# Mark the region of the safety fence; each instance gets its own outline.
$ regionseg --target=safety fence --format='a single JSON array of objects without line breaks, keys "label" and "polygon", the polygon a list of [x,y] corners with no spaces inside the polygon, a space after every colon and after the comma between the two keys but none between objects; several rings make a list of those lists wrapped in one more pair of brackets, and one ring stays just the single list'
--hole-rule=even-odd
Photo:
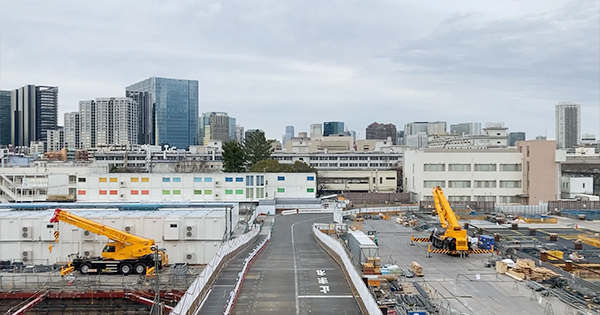
[{"label": "safety fence", "polygon": [[255,238],[261,230],[256,224],[251,231],[232,240],[223,243],[217,252],[202,272],[190,286],[173,310],[170,314],[178,315],[181,314],[193,314],[208,291],[207,289],[215,276],[217,275],[225,258]]},{"label": "safety fence", "polygon": [[419,206],[392,206],[390,207],[378,207],[360,208],[342,211],[342,215],[345,216],[353,214],[370,213],[377,213],[400,212],[414,212],[419,211]]},{"label": "safety fence", "polygon": [[228,302],[225,310],[223,314],[225,315],[229,315],[233,309],[234,306],[244,280],[250,266],[254,260],[266,245],[272,235],[270,230],[266,237],[250,254],[245,260],[242,270],[238,275],[234,289],[230,292],[230,298]]},{"label": "safety fence", "polygon": [[348,257],[342,245],[336,240],[323,233],[315,226],[313,226],[313,234],[317,240],[326,250],[339,258],[338,262],[344,270],[350,281],[353,288],[358,294],[360,305],[361,303],[368,315],[381,315],[382,313],[377,303],[369,291],[356,269],[352,267],[352,263]]},{"label": "safety fence", "polygon": [[548,203],[544,203],[536,205],[504,205],[496,204],[495,207],[496,212],[499,212],[507,214],[529,215],[530,214],[544,214],[548,213]]}]

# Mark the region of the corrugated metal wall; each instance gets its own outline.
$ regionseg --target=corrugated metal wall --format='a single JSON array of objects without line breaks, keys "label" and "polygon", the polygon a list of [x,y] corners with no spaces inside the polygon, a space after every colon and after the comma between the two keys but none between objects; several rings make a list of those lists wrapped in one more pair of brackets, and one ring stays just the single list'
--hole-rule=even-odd
[{"label": "corrugated metal wall", "polygon": [[585,201],[570,200],[566,201],[548,201],[548,210],[551,211],[555,209],[560,210],[573,210],[592,209],[596,209],[596,210],[600,209],[600,201]]}]

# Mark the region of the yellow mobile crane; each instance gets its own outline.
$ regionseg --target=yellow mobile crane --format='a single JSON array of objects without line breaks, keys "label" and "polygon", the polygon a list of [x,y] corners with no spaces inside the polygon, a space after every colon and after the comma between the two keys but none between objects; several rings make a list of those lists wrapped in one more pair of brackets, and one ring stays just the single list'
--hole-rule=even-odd
[{"label": "yellow mobile crane", "polygon": [[[110,241],[106,243],[102,252],[101,257],[83,257],[79,256],[73,259],[71,266],[77,271],[83,274],[95,272],[118,272],[125,275],[130,273],[145,274],[147,268],[155,267],[155,255],[156,245],[154,240],[144,238],[124,232],[106,225],[89,220],[57,208],[50,222],[54,223],[61,222],[70,224],[96,234],[108,237]],[[161,268],[168,263],[168,255],[163,251],[158,251],[158,267]]]},{"label": "yellow mobile crane", "polygon": [[411,241],[422,242],[431,242],[434,248],[433,250],[429,245],[428,251],[435,253],[444,253],[452,255],[484,254],[489,253],[493,253],[493,246],[489,249],[471,249],[467,231],[461,225],[453,211],[442,190],[439,186],[433,187],[433,198],[437,213],[442,227],[446,229],[444,234],[439,235],[433,231],[430,238],[415,238],[411,236]]}]

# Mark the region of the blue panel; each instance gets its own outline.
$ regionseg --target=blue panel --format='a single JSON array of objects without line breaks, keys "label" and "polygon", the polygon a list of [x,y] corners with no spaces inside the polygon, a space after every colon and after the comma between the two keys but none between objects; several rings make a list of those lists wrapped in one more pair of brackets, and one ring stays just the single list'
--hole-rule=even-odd
[{"label": "blue panel", "polygon": [[243,178],[241,177],[236,177],[236,182],[243,182]]},{"label": "blue panel", "polygon": [[279,181],[285,181],[285,176],[278,176],[277,179]]},{"label": "blue panel", "polygon": [[202,178],[200,177],[194,177],[194,182],[202,182]]},{"label": "blue panel", "polygon": [[231,177],[226,177],[225,180],[225,182],[233,182],[233,178]]},{"label": "blue panel", "polygon": [[173,180],[173,182],[181,182],[181,178],[177,177],[174,177]]},{"label": "blue panel", "polygon": [[212,182],[212,177],[207,177],[203,180],[206,182]]},{"label": "blue panel", "polygon": [[307,181],[314,181],[315,177],[314,179],[314,176],[307,176]]},{"label": "blue panel", "polygon": [[162,180],[162,182],[170,182],[170,178],[166,177],[163,177]]}]

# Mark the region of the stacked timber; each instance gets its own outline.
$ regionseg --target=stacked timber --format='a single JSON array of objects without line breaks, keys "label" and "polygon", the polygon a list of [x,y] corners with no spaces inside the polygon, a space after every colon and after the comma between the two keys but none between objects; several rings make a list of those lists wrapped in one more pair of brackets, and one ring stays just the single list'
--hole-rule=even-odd
[{"label": "stacked timber", "polygon": [[497,272],[506,274],[516,279],[521,280],[530,280],[539,282],[548,279],[553,278],[558,276],[558,274],[549,269],[541,267],[536,267],[534,261],[530,259],[518,259],[516,264],[512,268],[508,268],[508,266],[506,263],[499,261],[496,264],[496,268]]},{"label": "stacked timber", "polygon": [[412,270],[415,274],[415,275],[420,277],[423,276],[423,271],[422,267],[418,262],[414,261],[411,264],[411,272]]}]

